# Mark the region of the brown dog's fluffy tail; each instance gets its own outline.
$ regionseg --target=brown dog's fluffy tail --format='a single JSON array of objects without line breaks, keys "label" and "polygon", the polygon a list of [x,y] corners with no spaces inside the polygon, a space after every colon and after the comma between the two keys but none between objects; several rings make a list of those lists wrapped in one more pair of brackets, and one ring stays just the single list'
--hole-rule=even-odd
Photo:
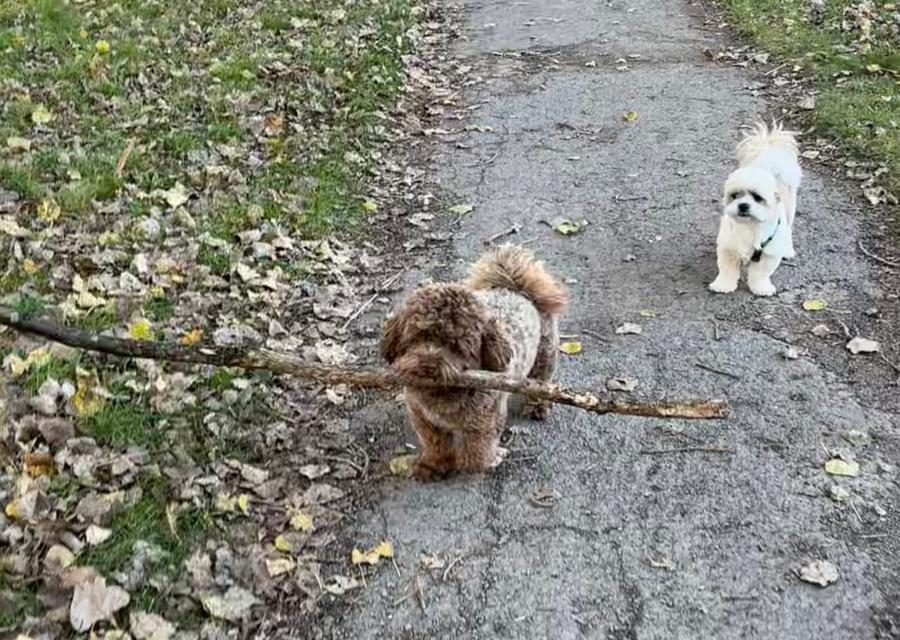
[{"label": "brown dog's fluffy tail", "polygon": [[541,313],[560,316],[567,304],[567,292],[564,286],[546,271],[542,262],[537,260],[531,252],[524,248],[511,245],[503,245],[487,253],[472,267],[467,285],[475,290],[498,289],[506,289],[527,297]]}]

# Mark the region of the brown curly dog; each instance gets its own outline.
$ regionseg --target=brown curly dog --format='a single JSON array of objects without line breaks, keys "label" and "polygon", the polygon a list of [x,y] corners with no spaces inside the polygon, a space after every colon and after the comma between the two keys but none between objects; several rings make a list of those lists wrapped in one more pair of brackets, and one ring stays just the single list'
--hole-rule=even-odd
[{"label": "brown curly dog", "polygon": [[[567,290],[525,249],[507,245],[488,252],[473,266],[469,278],[462,283],[426,285],[413,292],[387,321],[381,344],[381,354],[397,374],[450,381],[458,372],[471,369],[505,373],[512,377],[550,380],[555,370],[558,339],[558,321],[567,303]],[[456,470],[485,471],[499,465],[505,452],[498,445],[506,421],[509,392],[464,389],[405,387],[405,401],[408,414],[422,446],[411,474],[422,481],[440,478]],[[549,411],[549,404],[530,401],[524,405],[533,418],[543,419]]]}]

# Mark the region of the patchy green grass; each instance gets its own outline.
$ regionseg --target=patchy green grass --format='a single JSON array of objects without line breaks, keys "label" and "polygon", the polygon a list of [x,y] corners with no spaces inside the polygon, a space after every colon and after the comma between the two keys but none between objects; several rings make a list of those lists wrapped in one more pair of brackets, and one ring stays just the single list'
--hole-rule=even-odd
[{"label": "patchy green grass", "polygon": [[852,13],[862,4],[857,0],[834,0],[824,3],[825,13],[814,19],[810,15],[810,3],[806,0],[722,0],[730,15],[732,25],[763,48],[772,52],[786,61],[800,66],[815,79],[819,90],[814,116],[815,122],[822,130],[843,140],[848,147],[862,156],[887,163],[890,169],[888,186],[895,194],[900,192],[900,40],[890,34],[889,24],[896,19],[897,10],[884,9],[885,3],[873,3],[875,16],[866,15],[872,30],[866,35],[857,27]]},{"label": "patchy green grass", "polygon": [[[197,3],[174,0],[6,0],[0,4],[0,191],[4,198],[2,247],[11,248],[8,232],[18,236],[16,251],[0,250],[0,295],[27,317],[54,308],[74,327],[94,333],[124,330],[137,319],[148,322],[154,338],[214,341],[218,328],[252,326],[263,336],[298,279],[313,275],[311,240],[358,225],[376,150],[385,138],[385,113],[399,93],[403,78],[402,59],[416,14],[413,0],[205,0]],[[72,381],[78,389],[74,397],[58,399],[80,436],[94,438],[105,461],[136,445],[149,452],[150,466],[137,481],[113,475],[98,461],[98,478],[86,481],[63,465],[50,483],[54,518],[61,526],[87,492],[141,487],[144,495],[109,524],[113,537],[77,558],[110,578],[128,571],[139,543],[154,544],[164,552],[158,570],[173,577],[183,571],[183,561],[213,530],[204,492],[179,505],[182,487],[157,471],[181,466],[227,477],[221,459],[268,462],[272,455],[258,432],[282,419],[279,395],[266,393],[273,380],[259,375],[241,385],[233,372],[124,362],[85,354],[73,362],[51,358],[12,381],[14,392],[32,397],[49,378]],[[10,588],[24,594],[0,625],[13,626],[35,610],[34,594],[41,588],[45,532],[36,530],[20,552],[34,558],[27,576],[9,577]],[[149,585],[132,594],[132,608],[178,615],[170,606],[177,596]],[[22,476],[26,449],[23,445],[2,469],[13,481]],[[27,445],[46,450],[48,443],[36,437]],[[23,343],[6,349],[25,358]],[[12,494],[29,484],[10,481]],[[0,574],[0,597],[8,584]]]},{"label": "patchy green grass", "polygon": [[122,448],[132,445],[142,446],[152,450],[159,447],[164,440],[164,435],[160,426],[162,417],[153,413],[137,402],[107,403],[96,413],[80,422],[80,428],[96,439],[99,444],[117,448]]},{"label": "patchy green grass", "polygon": [[[122,193],[127,185],[138,185],[144,191],[189,181],[188,170],[203,169],[217,144],[230,144],[236,152],[224,160],[244,174],[239,205],[258,204],[303,235],[318,235],[353,222],[360,211],[360,183],[370,163],[365,149],[378,139],[379,110],[395,95],[402,80],[403,37],[412,20],[409,0],[366,1],[349,4],[335,0],[307,4],[277,0],[270,3],[235,2],[225,13],[217,2],[184,3],[171,0],[125,0],[109,11],[101,0],[90,0],[74,5],[64,0],[9,0],[0,13],[0,79],[0,138],[29,138],[30,150],[0,155],[0,185],[29,201],[52,196],[68,215],[84,215],[100,202],[122,198],[128,203],[138,192]],[[142,144],[117,173],[117,160],[132,138]],[[187,24],[203,26],[205,37],[195,42],[181,30]],[[35,110],[47,109],[53,120],[35,127]],[[260,160],[249,172],[242,161],[250,154]],[[243,106],[236,110],[235,99],[262,107],[259,111]],[[226,19],[230,11],[241,12],[242,20]],[[233,220],[230,232],[247,226]],[[353,162],[344,161],[349,151],[355,153]]]},{"label": "patchy green grass", "polygon": [[31,319],[40,315],[46,307],[46,303],[42,298],[22,293],[12,305],[12,308],[19,313],[22,318],[27,319]]},{"label": "patchy green grass", "polygon": [[[158,554],[158,558],[146,567],[154,574],[159,574],[174,579],[183,571],[183,563],[204,537],[210,533],[214,525],[210,517],[198,509],[179,513],[171,518],[167,512],[168,499],[163,483],[153,482],[144,487],[144,492],[140,500],[116,516],[110,526],[113,534],[107,541],[83,554],[78,560],[80,564],[94,567],[105,575],[128,570],[140,546],[148,546]],[[164,602],[157,590],[147,585],[132,593],[133,604],[139,610],[165,614],[171,619],[171,612],[165,611]]]},{"label": "patchy green grass", "polygon": [[14,629],[19,622],[28,616],[37,614],[41,608],[37,598],[37,592],[36,585],[29,585],[24,588],[17,583],[15,579],[8,575],[5,568],[0,567],[0,629]]},{"label": "patchy green grass", "polygon": [[51,356],[46,362],[29,370],[23,384],[26,391],[31,395],[36,395],[41,386],[49,379],[53,379],[59,382],[66,380],[74,380],[75,376],[76,362],[63,360]]}]

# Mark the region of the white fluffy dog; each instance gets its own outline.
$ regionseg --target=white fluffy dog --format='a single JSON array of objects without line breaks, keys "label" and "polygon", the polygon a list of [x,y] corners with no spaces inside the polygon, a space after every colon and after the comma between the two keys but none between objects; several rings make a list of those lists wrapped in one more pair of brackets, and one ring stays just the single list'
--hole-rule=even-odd
[{"label": "white fluffy dog", "polygon": [[794,133],[785,130],[779,125],[767,126],[761,123],[737,145],[736,153],[739,167],[727,179],[724,189],[724,213],[721,219],[717,242],[718,277],[708,286],[713,292],[728,293],[736,290],[740,278],[742,265],[748,264],[747,281],[749,289],[758,296],[771,296],[777,292],[770,279],[783,259],[795,257],[792,231],[802,173],[798,159],[798,148]]}]

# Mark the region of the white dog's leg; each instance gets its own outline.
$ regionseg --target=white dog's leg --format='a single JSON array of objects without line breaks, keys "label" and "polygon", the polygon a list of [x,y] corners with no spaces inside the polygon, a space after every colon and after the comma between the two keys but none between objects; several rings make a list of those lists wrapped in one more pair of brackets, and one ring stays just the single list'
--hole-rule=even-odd
[{"label": "white dog's leg", "polygon": [[797,206],[797,194],[795,190],[789,187],[785,204],[786,218],[788,227],[792,228],[795,219]]},{"label": "white dog's leg", "polygon": [[793,237],[792,228],[789,224],[786,228],[786,241],[787,241],[784,258],[789,260],[795,258],[796,254],[793,243]]},{"label": "white dog's leg", "polygon": [[717,249],[718,277],[709,285],[709,289],[714,292],[721,293],[730,293],[736,290],[739,281],[741,269],[741,260],[737,255],[727,250]]},{"label": "white dog's leg", "polygon": [[772,257],[764,254],[758,262],[751,262],[748,271],[748,276],[747,280],[748,286],[753,293],[758,296],[773,296],[777,291],[770,278],[781,262],[781,258]]},{"label": "white dog's leg", "polygon": [[796,255],[793,243],[793,224],[796,216],[797,200],[797,194],[794,189],[789,188],[784,202],[787,226],[787,248],[784,257],[787,259],[793,259]]}]

